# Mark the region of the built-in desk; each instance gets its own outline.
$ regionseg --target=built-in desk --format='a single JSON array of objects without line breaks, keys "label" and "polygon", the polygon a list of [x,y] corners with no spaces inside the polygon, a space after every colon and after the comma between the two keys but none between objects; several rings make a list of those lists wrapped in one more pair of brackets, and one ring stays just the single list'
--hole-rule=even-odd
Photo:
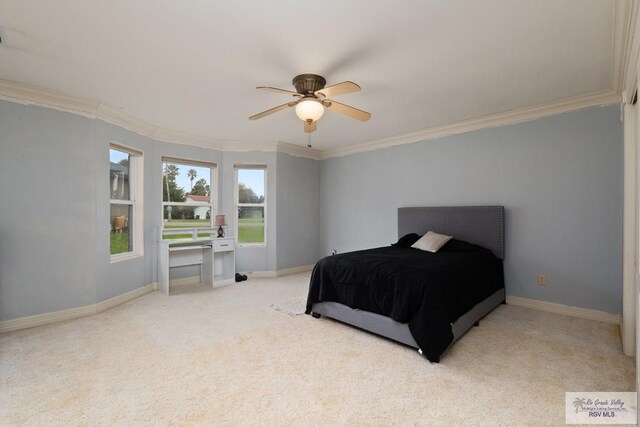
[{"label": "built-in desk", "polygon": [[[201,265],[200,281],[205,285],[215,287],[235,283],[235,238],[231,237],[218,238],[210,237],[198,237],[204,235],[215,236],[216,229],[203,229],[166,229],[160,232],[163,238],[159,243],[158,278],[159,291],[169,295],[170,281],[170,268],[194,265]],[[172,235],[188,235],[192,238],[169,239],[165,237]]]}]

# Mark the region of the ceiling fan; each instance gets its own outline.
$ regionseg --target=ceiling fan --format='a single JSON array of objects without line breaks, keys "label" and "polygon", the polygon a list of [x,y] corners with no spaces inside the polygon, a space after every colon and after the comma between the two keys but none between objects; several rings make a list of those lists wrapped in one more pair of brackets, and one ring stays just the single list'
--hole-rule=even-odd
[{"label": "ceiling fan", "polygon": [[371,114],[365,111],[328,99],[330,97],[360,91],[360,86],[353,82],[348,81],[325,87],[326,81],[322,76],[311,74],[302,74],[295,77],[292,82],[297,92],[271,87],[257,87],[257,89],[293,96],[296,100],[278,106],[249,117],[250,120],[256,120],[290,107],[295,107],[296,114],[304,123],[304,131],[308,133],[313,132],[317,129],[317,120],[321,118],[326,108],[348,116],[361,121],[366,121],[371,118]]}]

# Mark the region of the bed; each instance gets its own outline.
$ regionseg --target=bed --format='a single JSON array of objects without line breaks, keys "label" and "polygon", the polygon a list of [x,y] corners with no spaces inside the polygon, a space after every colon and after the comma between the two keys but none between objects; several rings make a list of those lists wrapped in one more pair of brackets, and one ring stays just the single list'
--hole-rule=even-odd
[{"label": "bed", "polygon": [[[455,207],[410,207],[398,209],[398,243],[391,246],[352,252],[325,257],[316,264],[311,277],[306,313],[318,318],[325,316],[418,349],[430,362],[439,362],[443,352],[488,313],[505,301],[505,294],[502,262],[504,258],[504,206],[459,206]],[[428,230],[455,237],[435,254],[411,248],[402,243],[403,237],[413,233],[423,236]]]}]

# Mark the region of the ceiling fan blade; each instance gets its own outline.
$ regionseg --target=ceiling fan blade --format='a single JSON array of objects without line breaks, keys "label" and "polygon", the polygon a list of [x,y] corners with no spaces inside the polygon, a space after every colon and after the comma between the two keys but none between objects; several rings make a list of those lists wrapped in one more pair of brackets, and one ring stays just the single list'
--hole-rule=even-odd
[{"label": "ceiling fan blade", "polygon": [[358,120],[363,121],[367,121],[371,118],[371,114],[365,111],[343,104],[331,100],[323,101],[323,104],[327,109],[341,113]]},{"label": "ceiling fan blade", "polygon": [[283,89],[271,87],[256,87],[256,89],[266,91],[277,93],[290,95],[295,96],[302,97],[303,95],[296,92],[291,91]]},{"label": "ceiling fan blade", "polygon": [[296,104],[294,103],[286,103],[270,109],[254,115],[248,118],[251,120],[256,120],[267,116],[292,106]]},{"label": "ceiling fan blade", "polygon": [[315,121],[309,123],[305,121],[304,124],[304,131],[305,133],[309,133],[313,132],[317,130],[317,122]]},{"label": "ceiling fan blade", "polygon": [[335,96],[359,91],[361,90],[360,86],[353,82],[349,81],[345,81],[319,90],[314,93],[317,95],[320,93],[324,95],[327,98]]}]

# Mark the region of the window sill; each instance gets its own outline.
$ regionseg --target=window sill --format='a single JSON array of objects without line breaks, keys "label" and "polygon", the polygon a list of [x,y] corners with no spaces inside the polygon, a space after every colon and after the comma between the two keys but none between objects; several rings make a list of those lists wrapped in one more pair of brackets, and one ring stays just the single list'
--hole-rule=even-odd
[{"label": "window sill", "polygon": [[142,257],[145,255],[142,253],[136,253],[132,252],[130,253],[126,253],[114,255],[110,255],[110,263],[112,264],[117,263],[123,261],[130,260]]}]

